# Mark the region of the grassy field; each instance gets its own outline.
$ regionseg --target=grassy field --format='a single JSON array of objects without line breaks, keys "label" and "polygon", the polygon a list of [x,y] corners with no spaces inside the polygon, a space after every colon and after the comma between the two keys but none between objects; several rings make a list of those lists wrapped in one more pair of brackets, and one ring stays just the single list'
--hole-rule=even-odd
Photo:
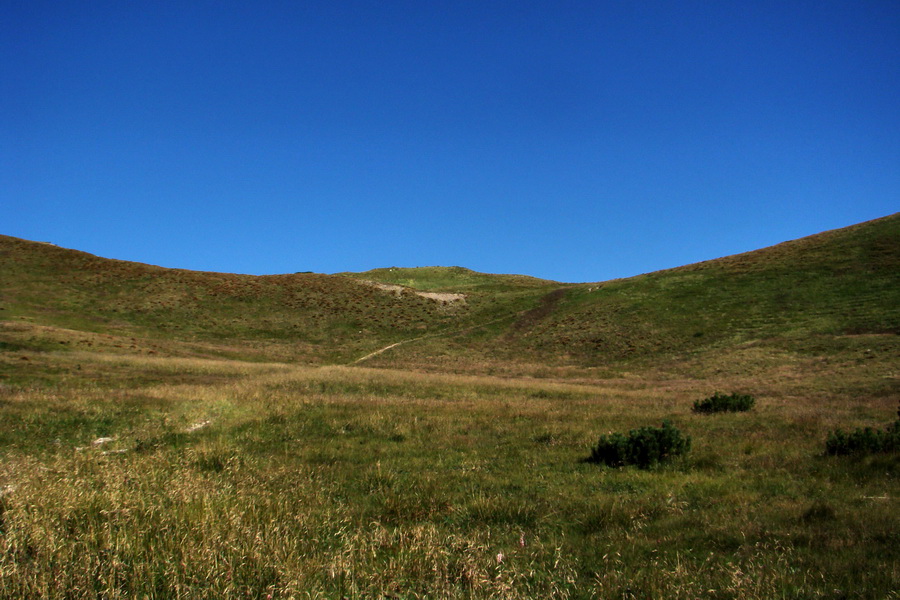
[{"label": "grassy field", "polygon": [[[823,456],[825,436],[835,427],[882,426],[894,418],[898,399],[872,383],[867,362],[834,366],[831,388],[822,389],[822,375],[799,365],[766,381],[724,374],[715,383],[761,394],[751,413],[694,415],[691,402],[714,391],[709,380],[648,373],[641,377],[592,379],[587,371],[572,380],[471,376],[341,367],[315,367],[73,351],[30,351],[3,358],[21,361],[15,381],[0,386],[0,596],[16,598],[891,598],[900,585],[900,462],[895,454],[854,459]],[[694,440],[688,457],[652,470],[604,468],[582,462],[600,434],[660,423],[667,418]],[[852,397],[840,386],[859,381]]]},{"label": "grassy field", "polygon": [[[834,429],[883,428],[896,419],[900,392],[900,216],[895,216],[737,256],[612,282],[575,285],[451,268],[381,269],[360,274],[253,276],[181,271],[105,259],[58,247],[0,236],[0,598],[383,598],[713,598],[717,599],[900,598],[900,455],[893,453],[846,457],[824,456],[825,440]],[[689,455],[650,469],[603,467],[585,462],[600,436],[660,424],[667,419],[693,441]],[[692,412],[693,403],[716,392],[750,394],[757,400],[750,412],[704,415]],[[418,291],[465,295],[445,303]]]}]

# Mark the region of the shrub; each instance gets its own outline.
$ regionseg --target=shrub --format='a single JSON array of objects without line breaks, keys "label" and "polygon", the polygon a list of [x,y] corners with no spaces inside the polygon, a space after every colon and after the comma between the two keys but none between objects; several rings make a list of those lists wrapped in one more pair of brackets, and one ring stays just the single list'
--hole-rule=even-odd
[{"label": "shrub", "polygon": [[714,395],[703,400],[698,400],[693,403],[693,411],[699,413],[707,414],[719,412],[742,412],[750,410],[753,406],[755,402],[754,397],[749,395],[733,393],[729,395],[721,394],[717,391]]},{"label": "shrub", "polygon": [[664,421],[661,428],[647,426],[631,430],[627,436],[617,433],[602,436],[586,461],[616,467],[628,465],[635,465],[641,468],[648,468],[672,457],[687,453],[690,447],[690,437],[684,435],[668,421]]},{"label": "shrub", "polygon": [[898,409],[898,418],[894,423],[887,426],[884,430],[874,429],[870,427],[860,428],[847,434],[841,430],[834,430],[826,440],[826,455],[835,455],[866,454],[895,452],[900,451],[900,409]]}]

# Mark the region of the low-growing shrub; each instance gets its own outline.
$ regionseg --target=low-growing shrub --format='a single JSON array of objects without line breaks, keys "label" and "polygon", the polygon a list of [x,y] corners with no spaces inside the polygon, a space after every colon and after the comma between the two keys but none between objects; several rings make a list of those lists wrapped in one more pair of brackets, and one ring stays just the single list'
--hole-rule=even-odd
[{"label": "low-growing shrub", "polygon": [[698,400],[694,402],[693,407],[694,412],[707,414],[719,412],[741,412],[750,410],[755,403],[754,397],[750,395],[734,393],[727,395],[717,392],[714,395],[703,400]]},{"label": "low-growing shrub", "polygon": [[586,461],[616,467],[628,465],[635,465],[641,468],[648,468],[670,458],[687,453],[691,442],[690,436],[684,435],[668,421],[664,421],[660,428],[647,426],[631,430],[627,436],[617,433],[601,436],[596,447],[592,449],[591,455]]},{"label": "low-growing shrub", "polygon": [[895,452],[900,451],[900,409],[898,409],[898,417],[896,421],[882,430],[869,427],[859,428],[846,434],[843,430],[834,430],[826,440],[826,455],[869,454]]}]

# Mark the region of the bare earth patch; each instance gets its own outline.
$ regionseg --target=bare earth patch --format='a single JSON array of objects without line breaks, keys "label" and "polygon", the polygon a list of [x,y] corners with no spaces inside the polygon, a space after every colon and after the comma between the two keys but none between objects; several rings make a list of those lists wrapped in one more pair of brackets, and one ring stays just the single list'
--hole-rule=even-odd
[{"label": "bare earth patch", "polygon": [[411,292],[422,297],[434,300],[438,302],[451,303],[458,302],[464,304],[466,299],[466,295],[461,293],[452,293],[424,292],[398,285],[362,280],[363,284],[372,286],[384,291],[392,293],[399,297],[406,292]]}]

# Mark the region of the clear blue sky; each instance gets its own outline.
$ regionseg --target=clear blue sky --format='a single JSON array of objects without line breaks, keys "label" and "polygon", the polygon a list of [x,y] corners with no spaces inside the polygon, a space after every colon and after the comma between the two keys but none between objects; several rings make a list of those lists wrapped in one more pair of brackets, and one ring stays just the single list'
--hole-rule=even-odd
[{"label": "clear blue sky", "polygon": [[526,274],[569,282],[606,280],[733,254],[900,211],[900,4],[897,0],[799,1],[374,1],[91,1],[1,0],[0,13],[0,232],[116,258],[189,269],[263,274],[301,271],[334,272],[392,266],[460,265],[486,272]]}]

